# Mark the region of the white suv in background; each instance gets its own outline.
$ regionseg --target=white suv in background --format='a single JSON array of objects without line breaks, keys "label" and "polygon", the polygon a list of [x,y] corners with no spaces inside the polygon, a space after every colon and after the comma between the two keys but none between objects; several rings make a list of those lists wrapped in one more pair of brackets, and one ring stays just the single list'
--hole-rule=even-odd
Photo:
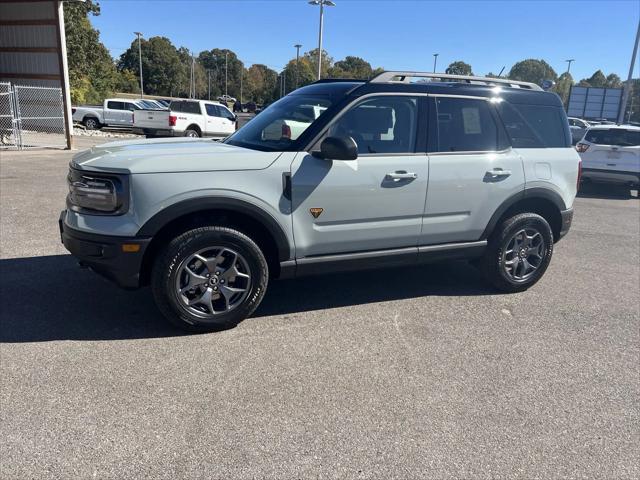
[{"label": "white suv in background", "polygon": [[584,137],[576,146],[582,160],[583,178],[605,182],[640,184],[640,127],[625,125],[598,125],[588,129]]}]

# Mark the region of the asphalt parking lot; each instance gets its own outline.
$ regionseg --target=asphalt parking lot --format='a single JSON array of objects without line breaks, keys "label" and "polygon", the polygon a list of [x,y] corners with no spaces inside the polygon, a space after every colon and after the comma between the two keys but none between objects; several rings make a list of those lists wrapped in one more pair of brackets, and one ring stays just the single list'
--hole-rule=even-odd
[{"label": "asphalt parking lot", "polygon": [[[628,190],[591,185],[576,201],[574,225],[568,236],[558,244],[545,279],[524,294],[496,295],[466,263],[320,277],[273,283],[258,313],[234,329],[208,335],[186,336],[168,326],[156,311],[149,291],[123,292],[92,272],[79,269],[60,243],[56,218],[64,205],[66,171],[71,152],[49,151],[0,153],[0,477],[8,479],[38,478],[392,478],[640,478],[640,200]],[[83,138],[83,146],[100,140]]]}]

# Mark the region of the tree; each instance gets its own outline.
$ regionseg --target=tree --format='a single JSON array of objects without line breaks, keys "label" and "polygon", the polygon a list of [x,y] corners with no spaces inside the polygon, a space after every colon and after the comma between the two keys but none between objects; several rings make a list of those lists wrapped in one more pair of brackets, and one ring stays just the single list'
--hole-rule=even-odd
[{"label": "tree", "polygon": [[277,72],[261,64],[253,64],[250,68],[246,70],[245,79],[245,84],[246,98],[250,99],[259,104],[271,103],[276,97],[274,96],[275,88],[277,84],[278,76]]},{"label": "tree", "polygon": [[101,103],[103,99],[112,93],[116,85],[118,75],[113,60],[105,46],[100,42],[99,33],[91,24],[89,20],[89,15],[100,15],[100,6],[91,0],[83,3],[71,2],[64,2],[64,8],[67,54],[69,70],[71,99],[73,104],[86,103]]},{"label": "tree", "polygon": [[[231,50],[215,48],[209,51],[204,51],[199,54],[198,59],[205,70],[211,70],[212,86],[212,98],[214,98],[214,91],[216,96],[225,93],[225,65],[227,69],[228,94],[236,98],[240,99],[240,80],[245,70],[242,63],[238,58],[235,52]],[[228,65],[226,60],[228,57]]]},{"label": "tree", "polygon": [[445,73],[451,75],[473,75],[471,66],[463,61],[454,61],[446,68]]},{"label": "tree", "polygon": [[[188,93],[189,80],[189,66],[184,54],[182,56],[168,38],[158,36],[141,40],[143,81],[143,86],[145,94],[174,96],[178,93]],[[119,70],[128,70],[139,75],[139,59],[138,40],[134,39],[129,48],[122,54],[118,63]]]},{"label": "tree", "polygon": [[[328,76],[328,72],[330,68],[333,64],[333,58],[329,56],[327,52],[324,49],[322,52],[322,57],[321,72],[322,78],[326,78]],[[312,50],[305,53],[304,58],[308,59],[313,66],[313,70],[315,73],[316,79],[317,77],[318,53],[318,48]]]},{"label": "tree", "polygon": [[568,101],[570,89],[574,82],[572,77],[569,72],[565,72],[560,75],[556,84],[552,90],[557,94],[564,103]]},{"label": "tree", "polygon": [[[283,71],[283,75],[285,75],[286,92],[290,92],[297,88],[307,85],[316,81],[317,79],[317,64],[312,63],[312,60],[307,56],[301,56],[298,62],[294,57],[288,62]],[[277,90],[279,97],[279,86]],[[298,79],[296,85],[296,78]]]},{"label": "tree", "polygon": [[525,81],[534,83],[540,85],[543,80],[549,80],[556,81],[558,77],[555,71],[548,63],[543,60],[533,59],[527,59],[514,64],[509,73],[508,78],[514,80]]},{"label": "tree", "polygon": [[606,87],[609,88],[620,88],[623,86],[622,82],[620,78],[617,74],[613,73],[610,73],[606,78]]},{"label": "tree", "polygon": [[607,79],[604,74],[601,70],[597,70],[592,76],[587,79],[582,79],[580,83],[581,86],[600,87],[605,87],[607,83]]},{"label": "tree", "polygon": [[371,78],[373,74],[373,70],[371,64],[360,57],[352,56],[347,56],[344,60],[338,61],[328,70],[328,76],[331,78],[350,78],[362,80],[367,80]]}]

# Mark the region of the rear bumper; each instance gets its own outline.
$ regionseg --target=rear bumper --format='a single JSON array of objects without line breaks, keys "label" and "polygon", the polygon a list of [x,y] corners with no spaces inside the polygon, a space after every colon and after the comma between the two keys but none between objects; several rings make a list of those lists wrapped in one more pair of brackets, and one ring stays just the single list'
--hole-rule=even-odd
[{"label": "rear bumper", "polygon": [[[62,243],[71,254],[78,259],[81,264],[90,268],[123,288],[132,289],[140,287],[140,275],[144,253],[152,238],[124,237],[110,236],[88,233],[70,228],[64,221],[67,211],[62,211],[59,220],[59,225]],[[140,246],[137,252],[123,252],[123,244]]]},{"label": "rear bumper", "polygon": [[582,178],[589,178],[598,181],[614,183],[621,183],[628,184],[626,183],[640,184],[640,172],[634,171],[628,171],[605,169],[597,169],[585,167],[583,165],[582,174]]},{"label": "rear bumper", "polygon": [[559,240],[565,236],[569,231],[571,227],[573,218],[573,212],[574,214],[573,208],[571,208],[560,212],[561,214],[561,229],[557,240]]},{"label": "rear bumper", "polygon": [[183,132],[175,132],[174,130],[166,129],[142,128],[134,127],[132,130],[133,133],[141,135],[153,136],[162,137],[166,137],[181,136]]}]

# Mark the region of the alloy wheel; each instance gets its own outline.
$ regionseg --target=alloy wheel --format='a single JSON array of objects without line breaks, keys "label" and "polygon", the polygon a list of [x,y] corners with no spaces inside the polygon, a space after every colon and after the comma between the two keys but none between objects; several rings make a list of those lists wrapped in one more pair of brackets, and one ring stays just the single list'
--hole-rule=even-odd
[{"label": "alloy wheel", "polygon": [[542,235],[537,229],[528,227],[520,230],[512,236],[510,240],[506,243],[506,247],[503,251],[501,260],[503,269],[507,276],[515,282],[523,282],[529,279],[538,270],[544,259],[546,248],[544,239]]}]

